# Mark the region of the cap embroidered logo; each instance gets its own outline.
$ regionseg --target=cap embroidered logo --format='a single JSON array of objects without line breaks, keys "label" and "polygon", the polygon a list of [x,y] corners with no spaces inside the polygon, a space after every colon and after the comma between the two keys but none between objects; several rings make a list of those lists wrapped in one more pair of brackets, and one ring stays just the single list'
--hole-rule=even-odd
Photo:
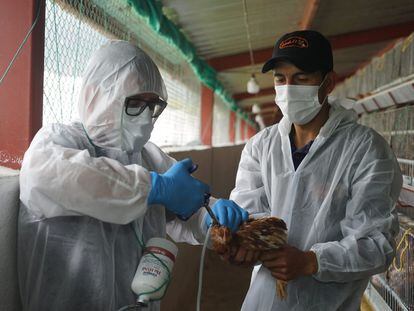
[{"label": "cap embroidered logo", "polygon": [[299,48],[308,48],[309,46],[308,42],[305,38],[296,36],[286,39],[280,43],[279,48],[281,49],[294,47]]}]

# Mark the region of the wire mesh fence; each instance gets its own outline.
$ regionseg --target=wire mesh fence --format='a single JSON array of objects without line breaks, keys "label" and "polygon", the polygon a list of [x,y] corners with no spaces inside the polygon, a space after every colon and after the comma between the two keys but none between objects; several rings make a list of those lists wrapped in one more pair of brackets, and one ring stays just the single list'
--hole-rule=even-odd
[{"label": "wire mesh fence", "polygon": [[150,139],[158,145],[165,147],[189,145],[200,145],[200,102],[200,84],[191,72],[183,73],[180,75],[180,79],[177,79],[167,72],[162,70],[160,71],[165,81],[168,93],[168,107],[158,119],[155,125]]},{"label": "wire mesh fence", "polygon": [[[58,122],[64,123],[68,123],[78,118],[76,105],[77,99],[80,89],[82,70],[86,65],[88,60],[94,49],[108,41],[108,38],[97,31],[85,22],[85,15],[90,13],[90,9],[79,4],[79,11],[74,15],[63,9],[55,1],[47,0],[46,5],[45,46],[44,75],[43,124]],[[76,11],[72,8],[72,13]]]},{"label": "wire mesh fence", "polygon": [[44,94],[43,125],[56,122],[69,123],[78,119],[77,103],[82,79],[82,73],[93,51],[111,39],[128,40],[148,53],[160,69],[165,82],[169,96],[168,107],[157,121],[151,140],[161,146],[179,146],[199,143],[200,119],[200,83],[186,63],[174,48],[170,46],[154,33],[124,0],[46,0],[45,51]]}]

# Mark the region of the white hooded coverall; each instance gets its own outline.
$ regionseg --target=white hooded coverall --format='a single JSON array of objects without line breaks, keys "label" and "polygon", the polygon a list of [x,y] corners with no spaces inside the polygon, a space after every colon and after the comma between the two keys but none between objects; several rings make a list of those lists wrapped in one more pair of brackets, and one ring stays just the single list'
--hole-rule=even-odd
[{"label": "white hooded coverall", "polygon": [[[43,311],[48,310],[104,310],[113,311],[123,306],[135,303],[136,298],[130,287],[143,250],[139,246],[132,226],[136,224],[144,242],[153,237],[166,237],[166,220],[173,220],[170,236],[195,244],[204,238],[201,232],[197,235],[202,219],[195,216],[185,223],[178,220],[162,206],[157,205],[147,206],[147,199],[151,188],[150,171],[164,173],[175,161],[149,141],[152,125],[149,109],[135,119],[125,117],[124,102],[126,97],[143,93],[154,93],[166,101],[167,95],[165,86],[157,67],[145,53],[125,41],[112,41],[94,53],[85,71],[79,102],[81,122],[69,125],[55,124],[42,128],[36,135],[24,157],[20,176],[21,194],[21,206],[18,231],[18,256],[19,278],[23,310]],[[159,310],[159,303],[155,302],[146,310]]]},{"label": "white hooded coverall", "polygon": [[361,297],[371,275],[384,271],[390,263],[395,253],[394,238],[399,229],[396,213],[394,207],[402,185],[402,176],[395,156],[384,139],[373,130],[356,123],[356,113],[341,107],[340,101],[336,100],[331,103],[330,116],[312,145],[307,155],[295,171],[292,158],[289,136],[292,124],[285,116],[278,124],[265,129],[249,140],[242,153],[237,176],[235,189],[231,192],[231,198],[250,213],[272,215],[283,219],[287,223],[289,244],[304,251],[312,250],[316,254],[319,266],[316,275],[300,277],[287,283],[287,300],[281,301],[276,295],[275,280],[264,266],[257,266],[253,274],[251,284],[243,305],[242,311],[347,310],[358,310]]}]

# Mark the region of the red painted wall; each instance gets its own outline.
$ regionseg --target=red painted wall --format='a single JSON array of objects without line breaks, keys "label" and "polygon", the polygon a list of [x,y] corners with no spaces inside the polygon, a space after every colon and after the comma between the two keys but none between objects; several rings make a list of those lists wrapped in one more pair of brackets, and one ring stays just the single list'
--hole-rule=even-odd
[{"label": "red painted wall", "polygon": [[254,127],[250,126],[248,126],[248,138],[250,138],[256,134],[256,129]]},{"label": "red painted wall", "polygon": [[245,127],[246,129],[246,124],[245,120],[241,120],[240,129],[240,137],[243,142],[246,138],[245,132],[246,133]]},{"label": "red painted wall", "polygon": [[229,139],[231,143],[235,143],[236,131],[235,129],[236,125],[236,113],[233,111],[228,112],[230,113],[229,131]]},{"label": "red painted wall", "polygon": [[[0,103],[1,107],[0,120],[0,165],[16,169],[20,168],[21,161],[24,153],[38,129],[41,127],[42,117],[43,77],[44,43],[44,1],[41,1],[40,17],[36,26],[8,74],[0,86]],[[13,1],[2,1],[0,12],[0,76],[3,74],[21,42],[30,28],[36,16],[37,0],[15,0]]]},{"label": "red painted wall", "polygon": [[203,85],[201,87],[201,131],[200,135],[201,137],[201,141],[203,145],[212,145],[212,126],[213,114],[214,94],[213,90]]}]

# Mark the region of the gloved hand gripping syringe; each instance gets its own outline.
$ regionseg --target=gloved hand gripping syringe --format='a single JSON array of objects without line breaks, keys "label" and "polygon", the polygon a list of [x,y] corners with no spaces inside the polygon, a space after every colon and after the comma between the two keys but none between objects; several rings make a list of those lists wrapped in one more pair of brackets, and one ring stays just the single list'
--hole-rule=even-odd
[{"label": "gloved hand gripping syringe", "polygon": [[[215,215],[211,209],[209,205],[210,201],[210,198],[211,194],[209,193],[205,193],[204,196],[204,202],[203,206],[207,211],[211,218],[212,219],[213,225],[220,225]],[[191,174],[197,170],[198,166],[199,165],[195,164],[191,167],[190,174]]]},{"label": "gloved hand gripping syringe", "polygon": [[[203,207],[205,207],[213,222],[213,225],[219,225],[219,221],[217,219],[215,215],[211,209],[209,205],[210,202],[210,198],[211,194],[209,193],[205,193],[204,196],[204,202]],[[189,171],[190,174],[194,173],[198,168],[198,166],[197,164],[193,164]],[[185,221],[189,219],[192,215],[188,217],[184,217],[180,215],[177,215],[179,219],[183,220]]]},{"label": "gloved hand gripping syringe", "polygon": [[[131,287],[138,297],[136,304],[125,306],[117,311],[132,310],[139,310],[148,306],[150,302],[162,299],[170,282],[172,269],[177,255],[178,249],[172,242],[163,238],[152,238],[144,245],[142,240],[139,236],[139,229],[135,226],[134,228],[141,247],[145,249],[143,257],[142,257],[131,285]],[[210,193],[205,192],[203,205],[207,210],[214,221],[218,224],[217,220],[209,207],[209,203]],[[198,165],[194,164],[187,171],[191,174],[197,170]],[[181,215],[177,214],[178,218],[185,221],[189,219],[192,215],[185,217]]]}]

